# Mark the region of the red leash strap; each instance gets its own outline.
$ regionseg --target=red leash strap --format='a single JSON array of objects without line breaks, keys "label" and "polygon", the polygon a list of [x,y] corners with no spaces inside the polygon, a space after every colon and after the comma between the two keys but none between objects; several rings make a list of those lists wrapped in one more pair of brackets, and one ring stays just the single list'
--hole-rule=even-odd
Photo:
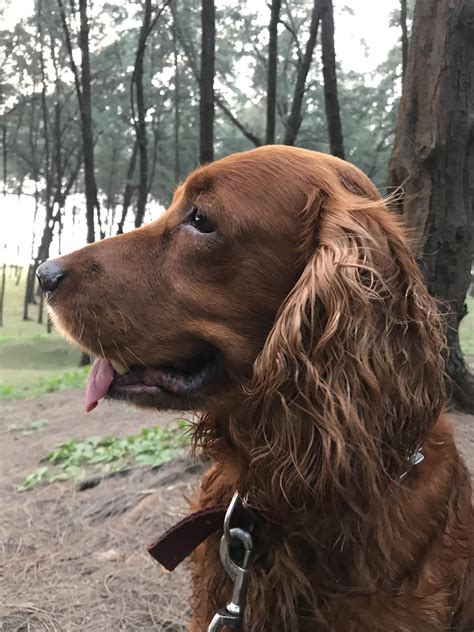
[{"label": "red leash strap", "polygon": [[[228,505],[217,505],[192,513],[166,531],[156,542],[149,546],[148,550],[152,557],[168,570],[172,571],[204,541],[210,536],[223,528],[224,519]],[[234,516],[239,525],[250,523],[254,514],[261,518],[261,513],[251,507],[248,509],[240,504],[235,510]]]}]

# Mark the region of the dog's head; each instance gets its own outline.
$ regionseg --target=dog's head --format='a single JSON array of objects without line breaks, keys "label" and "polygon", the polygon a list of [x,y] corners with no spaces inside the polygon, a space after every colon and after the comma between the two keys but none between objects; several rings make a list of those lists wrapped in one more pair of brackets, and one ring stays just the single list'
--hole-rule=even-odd
[{"label": "dog's head", "polygon": [[[56,326],[84,349],[104,359],[94,368],[89,391],[89,408],[104,394],[151,407],[202,410],[229,417],[228,435],[247,455],[253,487],[270,480],[274,495],[288,495],[298,504],[298,489],[320,489],[336,473],[339,484],[361,477],[370,485],[371,462],[382,459],[396,469],[420,444],[443,407],[441,348],[443,343],[437,311],[425,288],[397,218],[390,213],[369,179],[352,165],[327,155],[296,148],[270,146],[235,155],[196,170],[177,190],[170,208],[153,223],[124,235],[98,242],[42,266],[39,273]],[[232,414],[243,406],[245,415]]]}]

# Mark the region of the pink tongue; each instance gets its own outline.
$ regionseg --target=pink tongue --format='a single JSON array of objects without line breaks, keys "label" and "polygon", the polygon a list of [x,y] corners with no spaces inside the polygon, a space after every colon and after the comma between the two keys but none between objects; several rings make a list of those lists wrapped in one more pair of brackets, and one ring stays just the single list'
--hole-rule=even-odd
[{"label": "pink tongue", "polygon": [[89,374],[86,389],[86,399],[85,404],[86,412],[92,411],[97,405],[99,400],[105,397],[112,382],[114,377],[114,371],[110,362],[101,358],[95,360]]}]

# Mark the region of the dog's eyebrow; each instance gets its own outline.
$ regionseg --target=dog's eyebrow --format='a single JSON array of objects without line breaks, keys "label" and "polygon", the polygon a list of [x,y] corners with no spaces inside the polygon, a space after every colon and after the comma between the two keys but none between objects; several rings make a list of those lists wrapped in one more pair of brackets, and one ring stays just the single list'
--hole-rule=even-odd
[{"label": "dog's eyebrow", "polygon": [[205,193],[209,193],[213,191],[214,187],[213,179],[205,172],[197,172],[191,176],[185,184],[185,193],[188,198],[193,199],[197,199],[201,195]]}]

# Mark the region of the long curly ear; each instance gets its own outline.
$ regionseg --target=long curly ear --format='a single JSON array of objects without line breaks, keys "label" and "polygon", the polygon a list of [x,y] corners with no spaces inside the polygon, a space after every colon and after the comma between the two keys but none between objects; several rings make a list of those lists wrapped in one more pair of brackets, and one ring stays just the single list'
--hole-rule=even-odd
[{"label": "long curly ear", "polygon": [[247,446],[249,467],[245,484],[257,504],[283,516],[294,510],[310,511],[312,507],[351,507],[361,516],[372,502],[386,495],[388,477],[395,477],[406,469],[406,461],[423,443],[428,431],[441,413],[444,403],[442,350],[444,342],[442,328],[435,304],[428,294],[419,271],[407,245],[402,227],[373,189],[362,194],[362,184],[356,182],[351,188],[338,177],[336,182],[312,195],[304,212],[306,232],[302,240],[306,264],[300,278],[282,307],[264,348],[255,364],[249,402],[247,431],[239,428],[237,440],[243,449]]}]

